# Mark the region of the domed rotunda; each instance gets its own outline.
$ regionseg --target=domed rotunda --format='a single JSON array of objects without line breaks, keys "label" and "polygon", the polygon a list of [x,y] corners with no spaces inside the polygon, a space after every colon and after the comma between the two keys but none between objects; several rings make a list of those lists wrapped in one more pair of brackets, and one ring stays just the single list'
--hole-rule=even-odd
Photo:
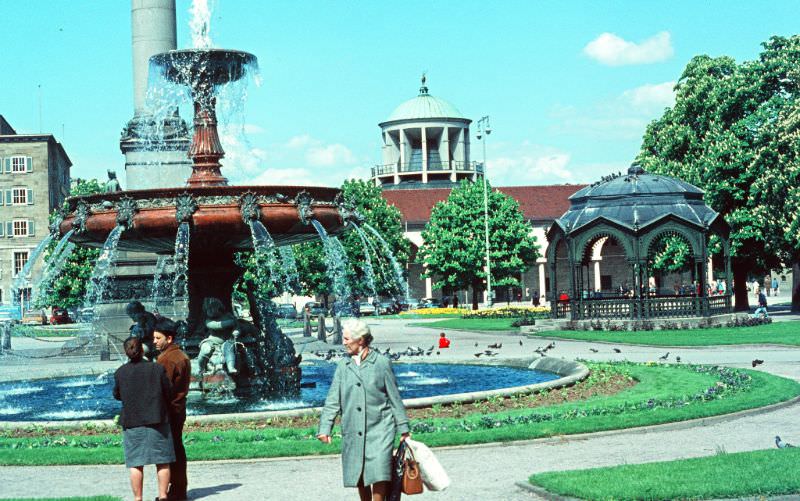
[{"label": "domed rotunda", "polygon": [[423,75],[419,95],[403,103],[394,110],[387,120],[379,124],[382,132],[382,163],[372,168],[372,178],[377,185],[385,189],[410,188],[453,187],[463,179],[475,180],[483,176],[483,165],[470,160],[469,119],[464,117],[456,107],[447,101],[429,94],[425,76]]}]

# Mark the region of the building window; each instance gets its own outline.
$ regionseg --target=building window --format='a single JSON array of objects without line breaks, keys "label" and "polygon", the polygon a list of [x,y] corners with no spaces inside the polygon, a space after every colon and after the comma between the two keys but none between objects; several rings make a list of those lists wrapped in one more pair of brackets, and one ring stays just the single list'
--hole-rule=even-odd
[{"label": "building window", "polygon": [[26,157],[22,156],[18,156],[16,157],[12,157],[11,160],[12,173],[23,173],[27,171],[26,164]]},{"label": "building window", "polygon": [[12,201],[14,205],[25,205],[28,203],[28,199],[27,195],[28,191],[26,188],[13,188]]},{"label": "building window", "polygon": [[13,237],[25,237],[30,236],[30,228],[28,220],[13,220]]},{"label": "building window", "polygon": [[29,255],[28,251],[22,251],[20,252],[14,252],[13,258],[14,264],[14,276],[18,275],[21,272],[28,260],[28,255]]}]

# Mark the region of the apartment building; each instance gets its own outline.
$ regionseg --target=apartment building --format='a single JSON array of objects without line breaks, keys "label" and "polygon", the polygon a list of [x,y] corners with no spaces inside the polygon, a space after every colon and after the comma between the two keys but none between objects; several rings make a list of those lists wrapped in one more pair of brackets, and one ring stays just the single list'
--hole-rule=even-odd
[{"label": "apartment building", "polygon": [[[69,194],[70,170],[72,163],[61,145],[52,134],[18,134],[0,114],[0,303],[11,304],[12,282],[25,266],[33,250],[49,233],[49,214],[60,206]],[[41,262],[33,264],[20,295],[27,307],[30,296],[30,289],[27,285],[35,281],[41,271]]]}]

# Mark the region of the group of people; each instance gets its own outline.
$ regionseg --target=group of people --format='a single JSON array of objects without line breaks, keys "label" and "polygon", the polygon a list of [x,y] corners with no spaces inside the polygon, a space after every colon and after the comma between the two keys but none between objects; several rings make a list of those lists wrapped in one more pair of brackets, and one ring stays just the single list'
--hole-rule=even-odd
[{"label": "group of people", "polygon": [[186,402],[191,374],[190,360],[175,343],[177,335],[177,324],[166,317],[158,317],[152,325],[152,347],[148,347],[149,333],[134,333],[124,341],[123,346],[128,361],[115,372],[114,397],[123,403],[119,423],[123,430],[123,447],[126,467],[130,469],[130,481],[135,501],[142,500],[143,490],[143,466],[156,464],[159,500],[187,500],[186,452],[181,438],[186,417]]},{"label": "group of people", "polygon": [[[158,500],[187,500],[186,456],[182,438],[191,368],[189,359],[176,344],[176,323],[166,317],[157,317],[153,326],[153,363],[145,357],[145,343],[140,335],[132,335],[122,344],[129,360],[115,372],[114,397],[123,402],[119,421],[123,431],[123,445],[126,467],[130,468],[130,481],[135,500],[141,500],[143,491],[143,466],[156,464],[158,487]],[[342,322],[343,344],[348,355],[339,361],[321,414],[317,437],[322,443],[331,444],[335,418],[341,414],[343,483],[345,487],[357,487],[361,501],[384,501],[390,493],[393,463],[392,450],[396,434],[400,432],[402,441],[410,436],[409,422],[389,359],[370,347],[374,338],[367,324],[357,318]],[[440,346],[448,347],[450,343],[442,332]]]}]

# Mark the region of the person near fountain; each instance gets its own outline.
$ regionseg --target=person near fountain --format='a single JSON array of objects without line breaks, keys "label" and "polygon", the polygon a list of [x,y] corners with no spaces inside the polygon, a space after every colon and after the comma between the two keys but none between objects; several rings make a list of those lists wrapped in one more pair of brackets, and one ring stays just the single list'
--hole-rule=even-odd
[{"label": "person near fountain", "polygon": [[350,319],[342,322],[343,344],[349,356],[339,360],[321,415],[317,437],[322,443],[330,444],[332,428],[337,415],[341,413],[343,482],[345,487],[357,487],[361,501],[382,501],[386,498],[391,480],[392,448],[396,433],[401,433],[401,441],[410,436],[408,420],[389,359],[370,347],[373,337],[367,324],[357,319]]},{"label": "person near fountain", "polygon": [[153,332],[154,344],[159,353],[157,363],[163,366],[172,387],[173,394],[168,409],[169,421],[175,454],[175,461],[170,464],[171,481],[168,493],[168,499],[177,501],[187,499],[187,462],[185,448],[182,441],[182,434],[186,416],[186,397],[189,391],[191,372],[191,366],[189,358],[174,342],[177,336],[178,325],[169,318],[162,317],[157,319]]},{"label": "person near fountain", "polygon": [[204,299],[203,310],[205,317],[205,327],[208,335],[200,344],[200,351],[197,359],[201,376],[208,370],[208,364],[214,353],[221,353],[224,367],[228,374],[233,375],[238,373],[236,354],[236,345],[240,333],[237,320],[230,312],[226,312],[223,303],[217,298],[210,297]]},{"label": "person near fountain", "polygon": [[143,481],[143,469],[145,465],[155,464],[157,469],[158,499],[167,500],[167,491],[170,480],[170,463],[175,462],[175,454],[168,414],[168,410],[173,394],[164,366],[144,360],[144,352],[142,339],[132,335],[123,342],[123,350],[130,360],[115,371],[114,380],[113,397],[123,402],[119,422],[123,430],[123,447],[126,467],[129,467],[131,487],[136,501],[142,501]]},{"label": "person near fountain", "polygon": [[153,345],[153,328],[156,322],[155,315],[147,311],[141,302],[137,301],[131,301],[126,306],[126,313],[134,323],[130,328],[130,334],[141,339],[143,343],[144,351],[144,356],[149,360],[155,360],[155,353]]}]

